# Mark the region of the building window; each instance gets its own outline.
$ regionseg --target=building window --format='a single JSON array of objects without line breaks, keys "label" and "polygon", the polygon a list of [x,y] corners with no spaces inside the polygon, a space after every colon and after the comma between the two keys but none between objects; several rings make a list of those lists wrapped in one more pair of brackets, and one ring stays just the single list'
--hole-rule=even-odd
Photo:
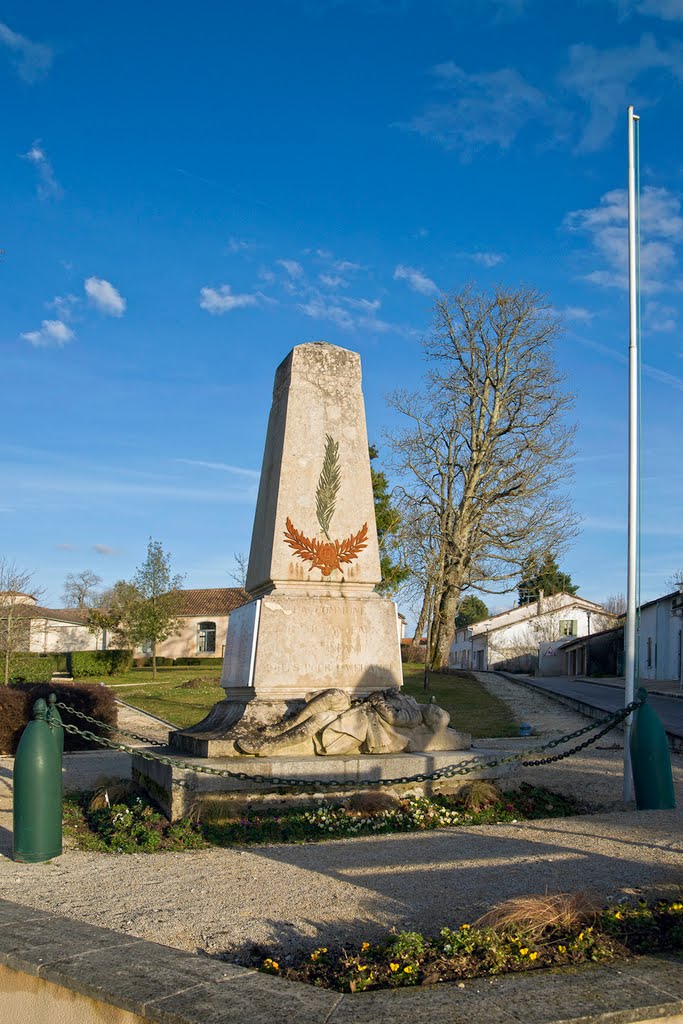
[{"label": "building window", "polygon": [[216,648],[216,626],[215,622],[207,621],[198,623],[197,646],[197,652],[201,654],[206,653],[214,653]]},{"label": "building window", "polygon": [[559,633],[561,637],[572,636],[577,636],[578,632],[577,626],[578,626],[577,620],[573,619],[571,620],[560,620],[559,625]]}]

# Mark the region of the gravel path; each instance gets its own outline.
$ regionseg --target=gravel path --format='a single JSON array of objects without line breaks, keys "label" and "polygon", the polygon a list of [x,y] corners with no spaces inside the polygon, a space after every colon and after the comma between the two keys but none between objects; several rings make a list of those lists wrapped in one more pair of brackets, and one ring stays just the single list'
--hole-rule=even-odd
[{"label": "gravel path", "polygon": [[[276,845],[175,854],[103,856],[70,850],[49,864],[23,865],[9,860],[11,817],[9,806],[11,758],[0,761],[0,896],[30,906],[58,910],[68,916],[188,950],[202,950],[246,962],[263,957],[263,948],[284,961],[318,942],[357,942],[378,937],[390,926],[431,931],[469,921],[505,897],[536,892],[588,889],[605,897],[622,893],[681,892],[683,885],[683,846],[680,812],[612,812],[514,825],[461,828],[431,833],[375,837],[296,846]],[[521,779],[599,800],[605,807],[619,804],[622,750],[591,750],[546,769],[522,769]],[[534,724],[544,738],[585,724],[584,718],[507,681],[486,680],[520,717]],[[120,755],[78,754],[66,759],[71,778],[80,780],[103,768],[110,774],[126,771]],[[678,757],[675,770],[680,803],[683,798],[683,759]],[[599,746],[611,746],[622,737],[618,732],[603,739]],[[496,741],[511,748],[524,741]]]}]

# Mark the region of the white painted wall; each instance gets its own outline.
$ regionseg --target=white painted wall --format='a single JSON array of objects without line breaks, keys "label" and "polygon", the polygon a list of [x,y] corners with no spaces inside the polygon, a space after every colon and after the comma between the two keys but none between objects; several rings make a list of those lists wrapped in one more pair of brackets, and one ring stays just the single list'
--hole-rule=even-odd
[{"label": "white painted wall", "polygon": [[53,619],[31,619],[31,625],[29,643],[29,651],[41,653],[59,653],[73,651],[82,651],[98,649],[102,646],[96,637],[82,624],[73,624]]},{"label": "white painted wall", "polygon": [[[591,633],[607,627],[599,614],[599,606],[568,595],[555,595],[544,600],[540,615],[536,603],[511,609],[507,612],[463,629],[457,629],[449,653],[449,667],[492,669],[503,664],[529,668],[536,666],[540,645],[553,642],[553,647],[558,646],[555,642],[563,640],[562,622],[575,621],[575,631],[571,636],[586,636],[588,632],[588,613],[591,612]],[[559,674],[561,658],[557,658],[558,666],[546,655],[546,662],[551,662],[549,674]]]},{"label": "white painted wall", "polygon": [[[181,657],[222,657],[226,640],[229,619],[229,615],[212,615],[207,614],[199,616],[182,616],[181,634],[168,638],[157,646],[157,656],[176,658]],[[215,651],[211,653],[200,654],[197,648],[198,628],[199,622],[212,621],[216,626],[216,642]]]},{"label": "white painted wall", "polygon": [[644,680],[681,680],[681,652],[683,617],[673,611],[673,595],[669,595],[642,609],[640,621],[640,639],[639,662],[640,678]]}]

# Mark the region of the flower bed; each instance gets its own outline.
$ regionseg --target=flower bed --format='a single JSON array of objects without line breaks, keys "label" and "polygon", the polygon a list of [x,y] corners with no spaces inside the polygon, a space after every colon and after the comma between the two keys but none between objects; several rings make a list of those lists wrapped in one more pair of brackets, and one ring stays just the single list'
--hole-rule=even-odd
[{"label": "flower bed", "polygon": [[319,841],[338,838],[450,828],[465,825],[512,823],[525,820],[563,816],[585,812],[583,805],[542,788],[523,785],[517,790],[500,792],[488,783],[473,783],[467,790],[454,796],[412,797],[401,799],[385,794],[369,794],[340,804],[323,801],[315,808],[274,811],[252,811],[243,817],[222,821],[185,820],[171,825],[150,803],[147,797],[132,787],[113,786],[93,798],[93,794],[75,794],[65,799],[65,834],[81,848],[124,853],[256,843]]},{"label": "flower bed", "polygon": [[683,901],[638,902],[611,905],[592,915],[592,924],[578,923],[563,930],[553,926],[535,930],[511,925],[500,929],[466,922],[454,928],[443,928],[437,937],[429,938],[417,932],[390,933],[382,943],[362,942],[356,950],[334,950],[319,945],[303,962],[287,968],[271,956],[260,965],[263,971],[293,980],[348,992],[452,982],[464,984],[463,979],[505,973],[620,959],[635,953],[669,952],[683,949]]}]

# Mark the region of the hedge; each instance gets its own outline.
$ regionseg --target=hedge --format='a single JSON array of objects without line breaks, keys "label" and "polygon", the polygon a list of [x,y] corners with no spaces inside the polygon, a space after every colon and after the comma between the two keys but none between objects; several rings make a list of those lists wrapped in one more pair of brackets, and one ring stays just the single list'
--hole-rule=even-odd
[{"label": "hedge", "polygon": [[[107,686],[94,684],[55,684],[49,683],[19,683],[8,687],[0,686],[0,753],[13,755],[25,726],[32,718],[32,706],[40,696],[47,700],[50,693],[56,693],[57,699],[80,711],[113,726],[117,725],[117,707],[114,693]],[[97,744],[65,731],[65,751],[96,749],[104,749]],[[65,722],[87,728],[97,734],[108,736],[109,731],[88,723],[60,709],[61,716]]]},{"label": "hedge", "polygon": [[66,654],[59,654],[18,653],[10,657],[9,683],[27,682],[31,683],[49,681],[53,672],[66,671]]},{"label": "hedge", "polygon": [[70,673],[76,678],[105,675],[113,675],[129,671],[132,666],[133,660],[132,652],[127,650],[108,650],[104,651],[73,651],[69,656]]},{"label": "hedge", "polygon": [[192,657],[183,657],[174,659],[174,664],[177,666],[193,666],[202,664],[203,659]]}]

